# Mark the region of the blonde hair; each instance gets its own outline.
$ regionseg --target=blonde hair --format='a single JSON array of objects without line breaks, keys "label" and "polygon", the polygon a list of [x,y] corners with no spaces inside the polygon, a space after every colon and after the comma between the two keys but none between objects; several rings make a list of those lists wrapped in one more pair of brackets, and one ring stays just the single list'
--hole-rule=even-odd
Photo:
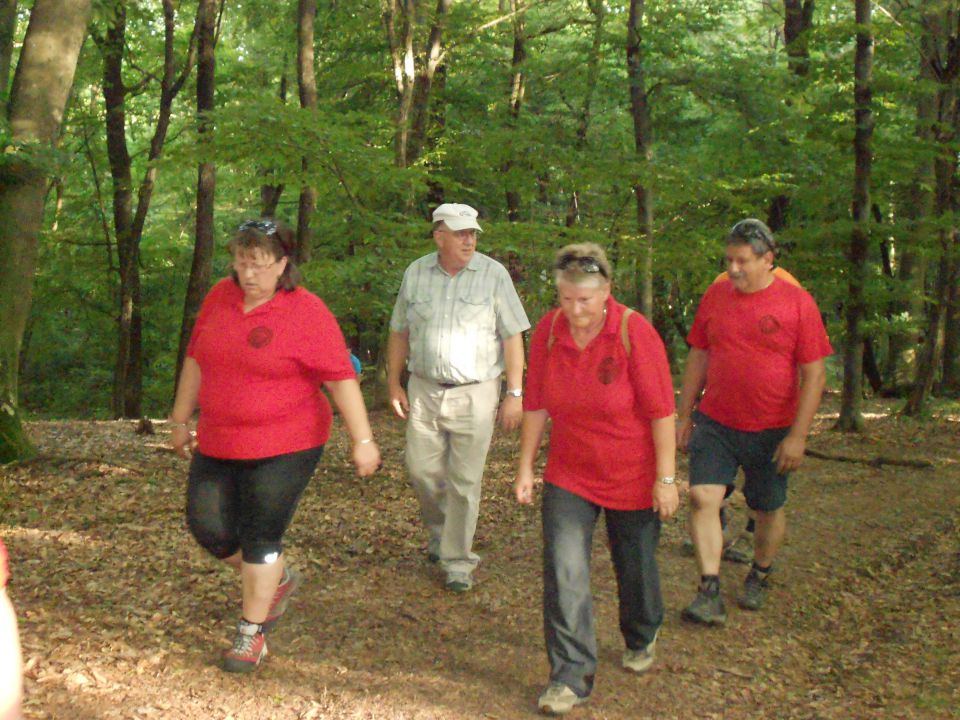
[{"label": "blonde hair", "polygon": [[575,243],[564,246],[556,253],[554,264],[554,276],[555,282],[565,281],[574,285],[583,287],[588,286],[601,287],[612,282],[612,269],[604,251],[600,246],[594,243]]}]

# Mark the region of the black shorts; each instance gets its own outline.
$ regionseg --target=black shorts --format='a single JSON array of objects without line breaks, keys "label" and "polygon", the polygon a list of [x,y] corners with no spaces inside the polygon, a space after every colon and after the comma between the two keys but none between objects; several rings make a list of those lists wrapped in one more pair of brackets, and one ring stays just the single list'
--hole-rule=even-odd
[{"label": "black shorts", "polygon": [[700,412],[694,412],[694,425],[688,447],[690,462],[690,485],[727,485],[727,496],[732,492],[738,468],[743,468],[746,479],[743,490],[748,507],[756,511],[771,512],[783,506],[786,502],[788,473],[778,473],[773,457],[776,449],[789,432],[789,428],[776,428],[753,432],[735,430],[717,422]]},{"label": "black shorts", "polygon": [[190,468],[187,491],[187,520],[191,531],[201,545],[218,558],[225,558],[242,549],[244,562],[260,563],[271,562],[282,552],[282,538],[294,515],[298,502],[310,479],[322,454],[323,446],[273,457],[251,460],[226,460],[195,453]]}]

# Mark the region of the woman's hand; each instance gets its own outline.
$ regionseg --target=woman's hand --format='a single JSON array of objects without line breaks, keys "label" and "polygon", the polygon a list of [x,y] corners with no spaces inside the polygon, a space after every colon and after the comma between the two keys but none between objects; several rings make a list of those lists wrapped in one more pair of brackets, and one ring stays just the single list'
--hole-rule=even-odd
[{"label": "woman's hand", "polygon": [[352,457],[357,473],[361,477],[366,477],[375,473],[380,467],[382,463],[380,452],[376,442],[372,440],[366,442],[355,442],[353,445]]},{"label": "woman's hand", "polygon": [[171,443],[176,454],[185,459],[190,459],[197,444],[195,436],[189,429],[189,423],[174,423],[171,432]]},{"label": "woman's hand", "polygon": [[654,483],[653,492],[653,509],[658,512],[661,520],[666,520],[673,516],[677,511],[679,507],[679,494],[676,483],[666,484],[658,480]]},{"label": "woman's hand", "polygon": [[518,503],[526,505],[531,504],[533,500],[533,495],[534,475],[531,469],[525,468],[518,471],[515,482],[514,489],[516,498]]}]

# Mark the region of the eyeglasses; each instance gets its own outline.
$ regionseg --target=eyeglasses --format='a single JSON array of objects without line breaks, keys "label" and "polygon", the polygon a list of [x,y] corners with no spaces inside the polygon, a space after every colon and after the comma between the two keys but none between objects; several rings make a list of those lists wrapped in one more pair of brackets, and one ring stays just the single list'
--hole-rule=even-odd
[{"label": "eyeglasses", "polygon": [[252,220],[242,223],[238,228],[239,231],[249,229],[253,229],[261,232],[266,235],[277,234],[277,223],[271,220]]},{"label": "eyeglasses", "polygon": [[249,271],[257,275],[263,274],[276,264],[276,260],[266,264],[241,262],[235,261],[232,266],[234,270],[238,275],[242,275]]},{"label": "eyeglasses", "polygon": [[556,269],[562,271],[568,270],[571,266],[576,265],[581,272],[591,274],[597,273],[601,274],[604,278],[609,279],[607,273],[595,258],[591,256],[579,256],[572,254],[566,254],[557,263]]}]

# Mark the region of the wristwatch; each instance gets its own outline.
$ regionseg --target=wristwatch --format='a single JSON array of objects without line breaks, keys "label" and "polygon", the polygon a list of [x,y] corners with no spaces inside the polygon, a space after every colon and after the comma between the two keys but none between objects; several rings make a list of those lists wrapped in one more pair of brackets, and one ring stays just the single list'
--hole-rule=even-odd
[{"label": "wristwatch", "polygon": [[514,389],[510,389],[506,390],[506,394],[514,397],[521,398],[523,395],[523,390],[520,388],[516,388]]},{"label": "wristwatch", "polygon": [[664,476],[659,478],[659,482],[666,485],[673,485],[676,480],[675,476],[669,475],[671,476]]}]

